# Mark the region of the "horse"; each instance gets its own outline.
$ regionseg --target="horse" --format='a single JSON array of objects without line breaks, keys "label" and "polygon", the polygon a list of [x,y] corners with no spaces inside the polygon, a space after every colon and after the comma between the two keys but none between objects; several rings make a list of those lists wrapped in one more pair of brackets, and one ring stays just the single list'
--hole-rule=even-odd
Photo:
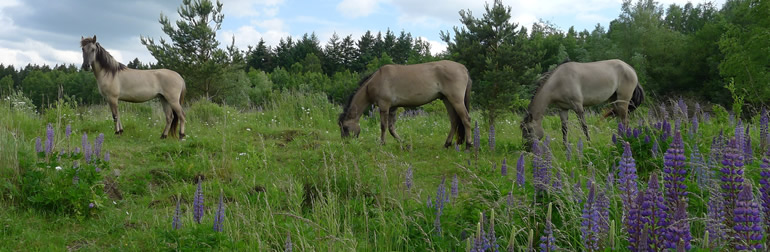
[{"label": "horse", "polygon": [[540,140],[543,136],[542,119],[548,106],[553,105],[558,108],[562,126],[563,142],[567,146],[567,130],[568,110],[573,110],[577,115],[587,140],[591,141],[584,116],[584,106],[591,106],[603,103],[609,99],[614,107],[611,113],[618,117],[624,125],[628,125],[628,113],[632,112],[644,101],[644,91],[639,83],[635,70],[629,64],[617,59],[583,63],[573,62],[565,62],[543,75],[539,80],[539,85],[524,117],[520,125],[527,149],[534,143],[535,137]]},{"label": "horse", "polygon": [[123,127],[118,112],[118,100],[136,103],[145,102],[157,97],[160,99],[165,114],[166,124],[160,139],[166,138],[171,131],[172,137],[176,135],[177,124],[179,128],[179,140],[183,139],[186,119],[182,106],[186,89],[185,82],[178,73],[167,69],[143,70],[131,69],[115,60],[96,40],[96,36],[81,38],[81,45],[83,56],[82,70],[87,71],[92,68],[97,81],[99,92],[108,103],[110,107],[115,125],[115,134],[123,134]]},{"label": "horse", "polygon": [[469,112],[470,95],[472,83],[466,67],[459,63],[446,60],[410,65],[397,65],[391,64],[383,66],[373,73],[363,78],[358,84],[359,86],[348,99],[338,120],[342,138],[353,136],[358,137],[360,132],[359,119],[365,110],[373,104],[378,105],[380,114],[381,144],[385,144],[386,128],[397,141],[402,141],[395,129],[396,111],[399,107],[417,107],[431,102],[437,99],[442,99],[451,122],[450,131],[445,143],[445,147],[451,146],[453,137],[456,133],[458,145],[465,141],[468,148],[472,146],[470,135],[471,126]]}]

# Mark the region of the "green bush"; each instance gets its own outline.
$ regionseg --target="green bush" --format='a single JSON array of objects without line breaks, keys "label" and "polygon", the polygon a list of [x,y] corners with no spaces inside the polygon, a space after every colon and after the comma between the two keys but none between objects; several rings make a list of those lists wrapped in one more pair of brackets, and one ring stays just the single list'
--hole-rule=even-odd
[{"label": "green bush", "polygon": [[[36,148],[37,155],[20,155],[24,158],[32,158],[36,160],[22,160],[20,164],[22,172],[21,192],[25,203],[34,208],[55,213],[72,214],[79,217],[86,217],[90,216],[103,206],[107,198],[104,192],[103,178],[109,169],[109,161],[97,157],[98,152],[86,148],[82,150],[67,152],[68,150],[57,151],[53,149],[49,152]],[[93,146],[101,146],[97,139]]]}]

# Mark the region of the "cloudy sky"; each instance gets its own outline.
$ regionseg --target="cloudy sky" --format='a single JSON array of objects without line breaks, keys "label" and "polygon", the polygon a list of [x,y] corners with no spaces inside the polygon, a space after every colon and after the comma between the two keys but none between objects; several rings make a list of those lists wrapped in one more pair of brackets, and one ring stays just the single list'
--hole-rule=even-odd
[{"label": "cloudy sky", "polygon": [[[79,47],[80,36],[97,35],[98,40],[115,58],[124,63],[136,58],[146,63],[155,61],[140,41],[140,35],[160,39],[163,35],[158,19],[161,12],[174,21],[178,16],[176,11],[182,0],[0,0],[0,64],[22,66],[29,63],[54,65],[62,63],[80,65],[82,58]],[[311,0],[303,1],[281,0],[222,0],[225,19],[217,38],[224,44],[229,44],[234,35],[238,47],[245,50],[248,45],[255,45],[261,37],[270,45],[278,44],[279,39],[287,36],[300,37],[305,33],[315,32],[323,44],[336,32],[342,37],[351,34],[357,39],[368,30],[383,31],[389,28],[398,34],[402,30],[431,42],[434,54],[443,50],[447,47],[439,38],[439,31],[448,31],[460,25],[458,11],[462,9],[471,10],[474,16],[480,17],[484,12],[484,0]],[[591,29],[598,23],[606,26],[619,15],[622,0],[503,0],[504,4],[512,7],[513,21],[529,27],[539,19],[548,20],[564,30],[574,25],[578,30]],[[688,0],[659,0],[660,4],[667,6],[672,3],[683,5]],[[716,0],[717,7],[721,7],[724,0]],[[708,0],[692,0],[693,4]]]}]

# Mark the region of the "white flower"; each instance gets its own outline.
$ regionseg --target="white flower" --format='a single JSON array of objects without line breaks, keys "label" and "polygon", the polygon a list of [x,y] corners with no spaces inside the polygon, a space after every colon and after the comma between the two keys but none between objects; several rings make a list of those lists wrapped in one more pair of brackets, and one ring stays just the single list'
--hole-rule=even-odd
[{"label": "white flower", "polygon": [[58,170],[62,170],[62,167],[60,166],[56,166],[55,169]]},{"label": "white flower", "polygon": [[248,131],[251,131],[251,129],[249,128],[245,129]]}]

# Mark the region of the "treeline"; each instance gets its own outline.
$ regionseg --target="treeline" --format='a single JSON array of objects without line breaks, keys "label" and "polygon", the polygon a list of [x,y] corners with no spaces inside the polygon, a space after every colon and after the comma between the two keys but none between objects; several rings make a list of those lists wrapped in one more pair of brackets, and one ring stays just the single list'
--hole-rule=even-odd
[{"label": "treeline", "polygon": [[[219,28],[224,17],[221,13],[221,2],[213,3],[207,0],[197,0],[181,5],[178,15],[190,25],[175,26],[161,15],[160,24],[173,42],[142,37],[142,42],[158,61],[153,65],[144,64],[136,59],[126,65],[135,68],[168,68],[180,72],[186,80],[191,98],[204,98],[237,106],[258,106],[269,98],[271,90],[300,89],[325,92],[331,101],[341,103],[354,88],[360,78],[385,64],[412,64],[443,59],[455,60],[467,66],[473,79],[474,106],[483,110],[491,120],[500,112],[523,108],[530,97],[538,76],[566,60],[583,62],[619,58],[634,66],[647,93],[659,96],[680,96],[725,104],[742,97],[750,104],[766,103],[770,95],[770,1],[752,0],[729,0],[720,8],[711,3],[663,6],[651,0],[624,1],[619,16],[606,28],[598,24],[593,30],[578,31],[571,27],[564,31],[545,20],[526,28],[511,22],[510,8],[497,1],[488,4],[482,16],[461,10],[459,17],[462,24],[451,32],[441,31],[441,37],[448,45],[448,50],[438,55],[430,55],[430,44],[404,31],[367,32],[361,37],[335,35],[323,44],[312,32],[299,38],[285,37],[274,47],[261,42],[242,50],[232,44],[222,49],[213,36]],[[21,90],[38,105],[50,97],[58,97],[60,88],[63,95],[74,97],[85,103],[101,102],[92,73],[82,73],[73,66],[29,66],[17,70],[10,66],[0,66],[0,95],[4,96],[10,89]],[[737,88],[733,94],[724,87],[732,82]],[[194,21],[200,18],[213,21],[203,24]]]}]

